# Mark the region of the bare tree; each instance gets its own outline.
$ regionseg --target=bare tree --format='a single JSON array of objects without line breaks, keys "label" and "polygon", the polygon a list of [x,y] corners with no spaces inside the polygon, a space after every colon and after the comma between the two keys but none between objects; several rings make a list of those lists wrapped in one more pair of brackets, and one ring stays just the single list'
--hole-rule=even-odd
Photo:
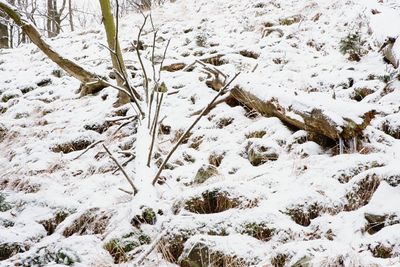
[{"label": "bare tree", "polygon": [[9,48],[9,37],[8,20],[7,15],[3,12],[0,12],[0,48]]},{"label": "bare tree", "polygon": [[61,24],[62,22],[67,16],[62,17],[64,11],[66,6],[66,0],[63,0],[62,4],[60,9],[58,9],[57,4],[57,0],[47,0],[47,25],[48,37],[54,37],[61,33]]},{"label": "bare tree", "polygon": [[43,38],[35,26],[26,19],[26,18],[15,6],[8,3],[4,0],[0,0],[0,11],[4,12],[15,22],[37,47],[43,51],[51,60],[57,64],[70,75],[82,82],[86,87],[84,91],[86,93],[91,93],[100,90],[105,87],[110,85],[105,81],[99,78],[99,76],[93,73],[88,71],[74,62],[62,56],[53,49],[50,46]]},{"label": "bare tree", "polygon": [[73,13],[72,2],[72,0],[68,0],[68,12],[69,18],[70,30],[73,31],[74,31]]},{"label": "bare tree", "polygon": [[[102,14],[102,19],[106,33],[108,46],[110,50],[111,57],[114,70],[117,73],[116,78],[118,86],[124,87],[127,80],[126,69],[124,63],[118,39],[118,29],[115,24],[114,17],[112,11],[111,5],[109,0],[99,0],[101,8]],[[119,95],[119,100],[120,104],[124,104],[130,102],[130,96],[121,91],[120,90]]]}]

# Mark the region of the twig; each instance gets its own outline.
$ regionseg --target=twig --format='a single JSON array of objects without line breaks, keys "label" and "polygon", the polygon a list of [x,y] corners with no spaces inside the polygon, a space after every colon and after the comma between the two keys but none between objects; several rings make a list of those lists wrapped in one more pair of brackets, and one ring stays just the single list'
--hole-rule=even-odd
[{"label": "twig", "polygon": [[159,168],[159,169],[152,182],[154,186],[157,182],[161,173],[165,166],[168,162],[172,155],[183,141],[189,133],[193,128],[200,120],[207,111],[214,103],[225,91],[232,82],[239,76],[240,72],[239,72],[227,83],[209,103],[203,110],[202,112],[196,119],[187,129],[184,133],[179,139],[175,145],[168,154]]},{"label": "twig", "polygon": [[115,158],[104,144],[103,143],[103,148],[105,149],[109,156],[115,163],[121,171],[128,182],[131,186],[133,190],[133,193],[134,195],[138,193],[138,191],[136,187],[133,182],[123,168]]},{"label": "twig", "polygon": [[117,60],[118,65],[119,67],[122,71],[122,73],[121,73],[117,70],[113,69],[119,78],[125,82],[124,87],[126,87],[125,91],[123,92],[126,94],[131,98],[137,100],[134,98],[137,98],[140,102],[142,99],[139,93],[131,86],[129,82],[128,77],[126,74],[126,70],[123,69],[122,63],[117,53],[104,44],[99,44],[102,46],[106,48],[110,53],[114,55]]},{"label": "twig", "polygon": [[130,195],[133,195],[134,193],[130,191],[126,190],[122,188],[118,188],[118,190],[119,190]]},{"label": "twig", "polygon": [[133,264],[133,266],[140,266],[140,265],[153,250],[155,249],[162,238],[162,237],[166,235],[167,231],[168,230],[163,230],[153,241],[148,247],[136,260]]},{"label": "twig", "polygon": [[110,119],[106,119],[107,122],[117,122],[123,120],[131,119],[136,117],[136,115],[133,115],[124,117],[120,118],[122,117]]},{"label": "twig", "polygon": [[167,95],[172,95],[176,94],[180,92],[179,90],[175,90],[177,91],[168,92]]},{"label": "twig", "polygon": [[[123,162],[122,162],[121,166],[124,167],[130,162],[136,158],[136,155],[135,154],[133,155],[129,158]],[[119,170],[117,167],[112,173],[112,174],[116,174]],[[137,172],[133,171],[131,172],[135,173]]]},{"label": "twig", "polygon": [[102,142],[104,142],[104,140],[99,140],[95,142],[90,145],[80,154],[71,160],[75,160],[79,158],[87,152],[92,148],[96,146],[98,144]]},{"label": "twig", "polygon": [[167,51],[170,44],[171,39],[169,39],[165,48],[162,59],[160,64],[159,71],[159,76],[158,81],[159,81],[161,76],[161,72],[166,56]]},{"label": "twig", "polygon": [[[154,89],[156,89],[157,89],[158,85],[156,82],[156,78],[155,63],[155,46],[157,34],[157,32],[155,29],[152,18],[151,13],[150,14],[150,19],[153,30],[154,31],[153,38],[152,50],[151,59],[153,74],[153,80],[156,84],[155,83]],[[152,103],[154,99],[154,91],[156,90],[154,90],[151,92],[150,99],[148,105],[148,128],[150,128],[151,122],[151,113]]]},{"label": "twig", "polygon": [[126,156],[131,156],[136,152],[132,151],[129,151],[125,150],[123,151],[119,151],[116,153],[122,154]]},{"label": "twig", "polygon": [[[130,162],[136,158],[136,154],[134,154],[124,162],[123,161],[122,166],[125,166]],[[132,172],[136,173],[133,171],[132,171]]]},{"label": "twig", "polygon": [[[107,86],[109,86],[125,93],[128,95],[130,95],[130,93],[123,88],[119,86],[112,84],[108,82],[103,79],[102,80],[100,77],[99,82]],[[144,117],[145,114],[144,113],[137,99],[135,98],[133,98],[133,100],[138,109],[141,116]]]},{"label": "twig", "polygon": [[[161,93],[161,95],[160,100],[157,99],[157,108],[152,127],[152,138],[148,156],[147,166],[150,167],[151,158],[153,150],[156,137],[156,131],[157,127],[158,119],[160,112],[161,107],[163,98],[164,97],[164,93]],[[158,96],[160,93],[157,92],[157,97],[158,99]]]},{"label": "twig", "polygon": [[[121,164],[124,168],[129,162],[130,162],[136,158],[136,155],[135,154],[133,155]],[[115,170],[114,170],[112,174],[118,173],[116,172],[120,169],[118,168]],[[135,171],[131,171],[134,173],[135,173]]]},{"label": "twig", "polygon": [[253,68],[251,72],[254,73],[258,66],[258,62]]},{"label": "twig", "polygon": [[145,92],[146,102],[147,104],[149,100],[148,89],[148,79],[146,70],[142,60],[141,55],[139,49],[140,38],[143,30],[147,21],[148,16],[144,16],[144,21],[139,31],[137,39],[137,45],[132,44],[135,48],[137,53],[138,59],[141,66],[144,77],[144,86]]},{"label": "twig", "polygon": [[122,58],[120,58],[121,53],[120,55],[116,52],[120,50],[118,39],[119,29],[119,15],[118,17],[119,9],[119,4],[118,0],[116,0],[116,19],[115,17],[116,23],[115,42],[114,49],[116,50],[114,51],[116,59],[123,76],[123,80],[125,81],[125,84],[129,91],[132,98],[136,97],[139,101],[143,101],[139,93],[130,85],[129,80],[125,66],[122,63]]},{"label": "twig", "polygon": [[112,135],[114,135],[119,132],[122,128],[132,122],[132,120],[128,121],[122,124],[116,129]]},{"label": "twig", "polygon": [[[206,113],[210,113],[208,112],[210,111],[218,105],[224,102],[226,102],[226,100],[231,96],[229,95],[227,96],[226,96],[215,102],[210,106],[209,107],[207,111],[206,112]],[[201,113],[203,110],[204,109],[199,109],[201,110],[198,110],[190,114],[190,116],[193,116],[201,114]]]}]

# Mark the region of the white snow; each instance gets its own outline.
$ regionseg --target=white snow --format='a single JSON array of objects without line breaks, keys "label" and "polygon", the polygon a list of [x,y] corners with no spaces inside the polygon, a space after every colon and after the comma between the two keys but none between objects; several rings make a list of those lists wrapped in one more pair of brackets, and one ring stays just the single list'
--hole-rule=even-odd
[{"label": "white snow", "polygon": [[[290,128],[275,117],[269,118],[256,115],[240,106],[219,105],[200,120],[186,143],[179,146],[162,175],[166,183],[154,187],[150,184],[157,170],[154,159],[150,167],[146,166],[150,138],[145,123],[137,120],[116,132],[123,121],[112,122],[125,109],[127,116],[136,114],[131,105],[113,108],[118,93],[109,87],[94,95],[80,97],[77,93],[79,82],[63,73],[59,79],[53,73],[59,67],[47,59],[32,43],[12,50],[0,50],[0,191],[13,208],[0,213],[0,246],[5,243],[22,244],[30,248],[1,262],[0,266],[12,266],[38,254],[44,259],[47,254],[65,250],[80,258],[75,266],[114,266],[114,260],[104,248],[105,243],[138,230],[130,221],[148,206],[160,212],[155,225],[141,224],[141,231],[152,239],[165,229],[172,235],[182,232],[193,232],[184,246],[188,248],[200,241],[225,254],[256,261],[256,266],[270,266],[274,256],[286,254],[288,266],[307,256],[312,266],[337,266],[342,259],[344,266],[400,266],[399,223],[386,226],[374,235],[365,232],[366,224],[365,213],[400,216],[399,198],[400,168],[400,141],[384,132],[383,125],[387,123],[392,131],[399,131],[400,82],[396,80],[397,70],[384,62],[378,50],[387,37],[397,37],[400,33],[400,8],[397,1],[356,0],[344,1],[329,0],[315,1],[296,0],[238,1],[179,0],[156,8],[151,12],[160,38],[156,43],[156,58],[161,57],[169,37],[171,42],[164,65],[180,62],[187,64],[220,54],[227,63],[216,67],[230,77],[241,70],[239,78],[234,82],[264,100],[278,99],[285,106],[293,110],[285,115],[302,120],[296,112],[319,109],[340,128],[344,125],[343,117],[361,123],[361,116],[373,109],[379,113],[358,139],[358,153],[350,153],[352,140],[343,140],[343,155],[337,155],[340,149],[337,140],[325,147],[307,139],[307,131]],[[217,93],[205,85],[206,73],[197,65],[193,71],[161,72],[161,79],[174,94],[166,96],[159,120],[171,129],[170,134],[159,134],[155,151],[163,158],[175,144],[178,134],[188,127],[196,117],[189,115],[203,108]],[[101,24],[88,31],[65,33],[49,41],[54,49],[94,72],[107,76],[111,65],[108,51],[99,44],[106,44]],[[213,214],[196,214],[184,208],[185,201],[201,196],[206,191],[221,190],[243,205]],[[132,152],[137,157],[124,167],[140,191],[135,197],[118,189],[131,190],[129,184],[99,144],[76,159],[84,151],[54,152],[55,146],[79,140],[94,142],[101,140],[121,163],[127,160]],[[98,208],[110,216],[103,233],[66,236],[62,232],[90,208]],[[142,14],[132,13],[121,19],[120,40],[127,66],[140,67],[136,55],[131,48],[143,19]],[[346,210],[347,194],[358,187],[361,180],[376,175],[381,183],[366,204],[354,210]],[[340,40],[352,32],[359,32],[368,52],[359,62],[351,61],[339,52]],[[276,160],[270,160],[259,166],[252,166],[246,153],[253,144],[272,148],[280,157]],[[223,155],[216,175],[200,185],[194,185],[193,180],[200,166],[210,163],[210,155]],[[275,230],[270,239],[261,241],[244,233],[245,224],[262,223]],[[306,215],[316,202],[323,209],[306,225],[297,224],[289,210],[299,210]],[[55,230],[49,236],[40,222],[53,218],[60,209],[71,213]],[[143,266],[170,266],[157,249],[143,262]],[[377,258],[371,251],[379,244],[391,245],[392,258]],[[358,88],[367,88],[374,91],[359,102],[351,98]],[[270,21],[284,33],[275,32],[262,38],[263,25]],[[302,14],[301,22],[290,25],[279,25],[282,18]],[[139,68],[130,81],[142,93],[142,74]],[[151,26],[146,25],[142,39],[147,46],[151,45],[153,36]],[[151,73],[151,46],[142,52],[146,69]],[[258,59],[239,55],[244,49],[259,54]],[[130,253],[136,258],[148,246],[142,245]],[[227,235],[216,236],[208,235],[211,230],[225,230]],[[400,56],[400,43],[398,38],[393,49]],[[103,131],[90,129],[93,125],[105,127]],[[384,81],[385,75],[393,80],[388,84]],[[48,266],[56,266],[55,261],[47,261]],[[179,213],[172,211],[180,202]],[[47,85],[40,85],[45,79],[51,79]],[[371,9],[376,9],[382,13],[372,14]],[[249,136],[265,131],[263,136]]]}]

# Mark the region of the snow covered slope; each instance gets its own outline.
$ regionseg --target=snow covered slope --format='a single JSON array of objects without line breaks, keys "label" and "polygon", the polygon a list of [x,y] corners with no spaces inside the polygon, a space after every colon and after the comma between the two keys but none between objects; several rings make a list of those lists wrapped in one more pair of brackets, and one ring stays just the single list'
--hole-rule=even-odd
[{"label": "snow covered slope", "polygon": [[[220,104],[201,120],[187,141],[180,146],[163,172],[165,183],[157,186],[158,201],[151,208],[139,205],[143,200],[120,191],[129,186],[100,144],[80,155],[90,145],[102,140],[122,162],[127,161],[135,151],[138,122],[133,115],[131,123],[120,129],[125,120],[117,119],[136,114],[130,105],[113,108],[118,93],[110,87],[92,96],[78,97],[79,83],[61,71],[32,44],[12,50],[0,50],[0,266],[52,266],[58,265],[91,266],[131,266],[162,232],[158,247],[147,256],[142,266],[304,266],[400,266],[400,84],[398,70],[384,60],[380,48],[388,37],[396,38],[399,34],[400,6],[397,1],[357,0],[342,1],[332,0],[311,1],[299,0],[240,1],[179,0],[154,9],[152,13],[159,36],[156,41],[156,58],[161,58],[167,40],[171,38],[165,66],[176,63],[191,64],[196,60],[203,60],[231,77],[240,70],[242,79],[249,83],[253,94],[263,98],[276,94],[303,109],[302,103],[324,106],[334,118],[337,114],[355,117],[371,107],[377,111],[376,117],[357,139],[318,144],[309,132],[288,127],[275,117],[266,118],[240,105]],[[182,132],[195,118],[191,114],[204,107],[217,92],[206,86],[207,74],[198,63],[192,71],[162,71],[162,77],[171,92],[161,110],[162,129],[156,155],[162,159],[175,143]],[[104,48],[105,38],[101,26],[84,32],[61,35],[50,42],[57,51],[99,74],[108,75],[111,65],[108,51]],[[133,75],[132,82],[138,89],[143,79],[132,44],[144,19],[141,14],[131,14],[121,21],[120,37],[125,59]],[[145,65],[150,70],[152,32],[149,24],[143,34]],[[341,48],[350,35],[357,35],[357,55],[350,49],[343,55]],[[125,166],[130,176],[137,179],[134,160]],[[393,56],[400,57],[398,38],[393,45]],[[352,153],[356,144],[358,152]]]}]

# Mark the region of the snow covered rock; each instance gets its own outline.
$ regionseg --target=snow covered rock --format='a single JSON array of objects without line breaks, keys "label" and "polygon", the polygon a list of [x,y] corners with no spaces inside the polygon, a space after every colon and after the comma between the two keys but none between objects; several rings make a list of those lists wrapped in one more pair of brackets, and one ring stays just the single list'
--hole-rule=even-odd
[{"label": "snow covered rock", "polygon": [[196,184],[201,184],[205,182],[210,178],[218,174],[218,169],[213,165],[202,165],[197,172],[193,182]]}]

